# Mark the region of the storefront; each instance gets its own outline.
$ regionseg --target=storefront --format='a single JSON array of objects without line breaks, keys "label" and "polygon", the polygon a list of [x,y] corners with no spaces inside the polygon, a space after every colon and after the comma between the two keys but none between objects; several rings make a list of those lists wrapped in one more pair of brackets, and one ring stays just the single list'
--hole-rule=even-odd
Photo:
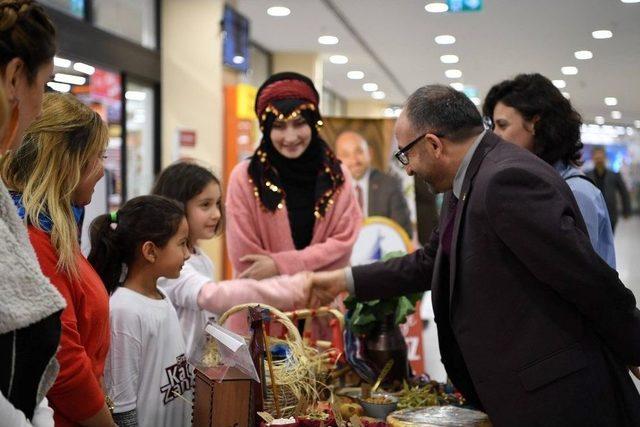
[{"label": "storefront", "polygon": [[[99,214],[116,209],[126,200],[149,192],[161,164],[160,119],[160,58],[159,43],[160,3],[155,0],[45,0],[41,1],[57,28],[59,48],[54,63],[54,75],[46,90],[71,93],[100,114],[109,126],[109,141],[105,166],[105,178],[97,185],[92,203],[88,206],[85,219],[84,236],[91,220]],[[83,248],[89,243],[83,238]]]}]

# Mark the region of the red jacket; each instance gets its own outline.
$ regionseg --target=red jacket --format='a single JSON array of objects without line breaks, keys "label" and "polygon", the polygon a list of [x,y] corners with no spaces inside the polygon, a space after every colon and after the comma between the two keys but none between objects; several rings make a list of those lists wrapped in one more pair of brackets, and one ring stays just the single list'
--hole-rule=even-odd
[{"label": "red jacket", "polygon": [[108,295],[101,279],[83,255],[78,255],[79,276],[81,280],[73,280],[66,274],[57,270],[56,266],[58,256],[50,240],[50,235],[32,226],[28,226],[29,236],[42,270],[64,297],[67,303],[61,317],[62,325],[62,334],[57,356],[61,371],[47,396],[53,409],[56,427],[76,426],[78,422],[96,414],[104,404],[104,394],[101,385],[105,361],[109,347],[109,318]]}]

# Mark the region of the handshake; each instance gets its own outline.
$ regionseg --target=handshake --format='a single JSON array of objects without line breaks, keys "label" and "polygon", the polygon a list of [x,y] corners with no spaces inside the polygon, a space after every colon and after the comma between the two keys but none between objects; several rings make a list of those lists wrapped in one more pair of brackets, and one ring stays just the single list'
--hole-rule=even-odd
[{"label": "handshake", "polygon": [[[341,293],[347,291],[347,283],[344,269],[322,272],[303,272],[295,275],[297,280],[302,279],[305,304],[306,308],[315,308],[329,304]],[[241,257],[240,261],[251,264],[251,265],[238,276],[241,279],[249,279],[260,280],[276,276],[279,274],[275,263],[272,258],[267,255],[261,254],[252,254]]]},{"label": "handshake", "polygon": [[340,293],[347,291],[347,282],[344,269],[340,269],[327,272],[309,272],[303,273],[305,276],[304,290],[306,298],[306,308],[316,308],[327,305],[333,301]]}]

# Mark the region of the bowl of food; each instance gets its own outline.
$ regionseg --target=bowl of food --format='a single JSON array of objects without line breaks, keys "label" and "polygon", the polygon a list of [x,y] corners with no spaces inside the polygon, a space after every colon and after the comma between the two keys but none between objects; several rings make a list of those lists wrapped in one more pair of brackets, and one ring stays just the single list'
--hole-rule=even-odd
[{"label": "bowl of food", "polygon": [[396,410],[398,403],[397,397],[387,394],[374,394],[366,398],[360,398],[359,402],[368,416],[380,419],[385,420],[387,415]]}]

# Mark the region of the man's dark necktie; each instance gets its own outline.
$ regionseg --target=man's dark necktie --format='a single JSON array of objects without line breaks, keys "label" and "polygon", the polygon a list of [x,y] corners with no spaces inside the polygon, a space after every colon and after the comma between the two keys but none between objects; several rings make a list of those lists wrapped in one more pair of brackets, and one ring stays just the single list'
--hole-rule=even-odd
[{"label": "man's dark necktie", "polygon": [[441,245],[444,256],[445,255],[449,258],[450,256],[452,243],[453,231],[454,226],[458,200],[456,196],[452,194],[449,200],[449,206],[448,215],[442,235],[441,240]]}]

